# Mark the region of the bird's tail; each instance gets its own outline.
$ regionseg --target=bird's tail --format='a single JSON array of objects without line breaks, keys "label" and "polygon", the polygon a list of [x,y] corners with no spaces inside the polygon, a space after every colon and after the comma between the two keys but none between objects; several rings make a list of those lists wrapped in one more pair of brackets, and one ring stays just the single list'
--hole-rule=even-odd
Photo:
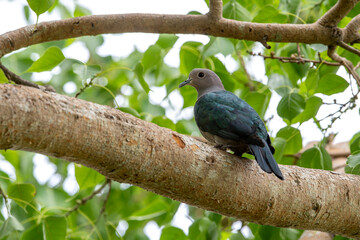
[{"label": "bird's tail", "polygon": [[262,147],[255,145],[250,144],[249,146],[251,151],[255,157],[255,158],[261,169],[268,173],[274,173],[279,179],[283,180],[284,178],[279,168],[277,163],[274,158],[267,143],[265,141],[264,143],[265,147]]}]

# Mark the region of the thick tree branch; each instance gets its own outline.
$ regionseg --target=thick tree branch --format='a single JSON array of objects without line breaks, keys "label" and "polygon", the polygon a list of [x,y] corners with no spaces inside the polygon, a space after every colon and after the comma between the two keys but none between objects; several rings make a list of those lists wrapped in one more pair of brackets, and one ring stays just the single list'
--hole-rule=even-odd
[{"label": "thick tree branch", "polygon": [[360,14],[358,15],[352,19],[344,29],[344,34],[343,38],[345,42],[348,42],[352,44],[355,43],[359,43],[360,41],[360,32],[359,34],[360,28]]},{"label": "thick tree branch", "polygon": [[[334,44],[333,33],[331,28],[324,27],[318,24],[267,24],[243,22],[221,18],[217,21],[210,21],[208,15],[175,15],[153,14],[120,14],[116,15],[97,15],[80,17],[48,22],[39,23],[37,26],[33,25],[28,26],[0,35],[0,57],[18,49],[39,43],[83,36],[111,33],[139,32],[154,33],[166,33],[201,34],[263,42],[288,42],[313,43],[321,43],[327,45]],[[217,5],[215,5],[214,13],[218,14],[219,9],[215,10]]]},{"label": "thick tree branch", "polygon": [[318,20],[317,23],[325,27],[327,27],[331,28],[336,27],[341,20],[346,16],[359,1],[360,0],[339,0],[335,5]]},{"label": "thick tree branch", "polygon": [[285,178],[284,182],[279,180],[275,176],[264,173],[254,161],[238,157],[214,148],[191,137],[183,135],[141,120],[112,108],[57,94],[21,86],[5,84],[0,86],[0,149],[19,149],[41,153],[79,163],[94,169],[111,179],[121,182],[127,182],[168,197],[245,221],[282,227],[319,230],[356,238],[360,238],[360,204],[360,193],[359,176],[333,173],[327,171],[300,168],[295,166],[280,166]]},{"label": "thick tree branch", "polygon": [[336,46],[331,45],[329,46],[328,47],[328,56],[334,60],[342,64],[347,70],[354,78],[359,86],[360,86],[360,76],[357,74],[356,69],[353,65],[352,62],[345,58],[340,56],[336,53]]}]

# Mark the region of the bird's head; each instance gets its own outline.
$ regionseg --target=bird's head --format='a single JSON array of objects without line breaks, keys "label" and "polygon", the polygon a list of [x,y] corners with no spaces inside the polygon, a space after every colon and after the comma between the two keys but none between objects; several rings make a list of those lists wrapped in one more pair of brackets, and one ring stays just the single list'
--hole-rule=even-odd
[{"label": "bird's head", "polygon": [[193,69],[190,73],[188,79],[180,84],[179,87],[180,88],[186,85],[188,85],[192,86],[197,90],[198,94],[198,98],[205,94],[210,92],[224,90],[224,87],[220,79],[217,74],[212,71],[208,69],[204,69],[196,68],[198,69]]}]

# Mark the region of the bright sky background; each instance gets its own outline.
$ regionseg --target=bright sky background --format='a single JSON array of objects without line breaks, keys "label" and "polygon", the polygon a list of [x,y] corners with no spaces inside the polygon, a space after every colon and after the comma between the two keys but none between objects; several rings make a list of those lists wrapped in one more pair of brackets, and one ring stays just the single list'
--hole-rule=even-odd
[{"label": "bright sky background", "polygon": [[[93,14],[145,13],[185,14],[194,10],[205,13],[209,10],[203,0],[128,0],[104,0],[100,1],[82,0],[78,0],[79,4],[85,6],[91,10]],[[104,45],[98,49],[98,53],[102,55],[112,55],[119,58],[127,55],[133,51],[135,47],[141,51],[144,51],[157,40],[158,34],[132,33],[129,34],[118,34],[104,35],[105,41]],[[26,24],[23,12],[23,7],[27,2],[24,0],[16,0],[11,2],[4,0],[0,0],[0,34],[22,27]],[[354,110],[350,111],[334,124],[333,128],[333,132],[340,132],[335,140],[336,142],[347,141],[360,129],[358,107]],[[44,156],[37,154],[34,159],[35,167],[35,174],[40,182],[45,183],[49,181],[50,185],[55,185],[60,176],[53,175],[55,168]],[[179,35],[180,37],[174,47],[165,58],[165,62],[172,66],[179,66],[179,51],[182,44],[187,41],[192,40],[199,41],[203,43],[208,43],[208,37],[199,35]],[[286,125],[276,113],[276,108],[280,98],[275,92],[267,112],[266,119],[274,114],[274,119],[270,121],[268,128],[272,131],[271,135],[274,136],[277,131]],[[263,61],[259,56],[247,62],[248,69],[255,78],[260,81],[267,82]],[[86,48],[80,43],[76,43],[64,50],[64,55],[69,58],[74,58],[86,62],[89,56]],[[310,121],[299,127],[303,134],[304,143],[315,140],[320,140],[322,136],[319,130]],[[182,228],[186,233],[191,222],[186,216],[186,208],[182,204],[174,220],[174,225]],[[151,235],[151,239],[158,239],[160,235],[160,231],[155,222],[148,224],[145,229],[146,233]],[[66,188],[70,192],[76,191],[77,187],[74,176],[73,164],[68,168],[72,174],[66,181]],[[178,109],[174,112],[167,112],[168,117],[175,119],[179,114],[182,104],[178,94],[174,93],[171,101],[178,102]],[[230,57],[224,57],[220,54],[219,57],[226,65],[229,71],[233,71],[239,65]],[[153,88],[154,95],[150,96],[153,102],[162,102],[162,98],[157,98],[157,96],[161,96],[164,89],[158,88]],[[40,16],[40,21],[56,20],[60,19],[59,14],[44,14]],[[7,170],[15,178],[13,167],[0,158],[1,169]],[[350,96],[350,87],[346,93],[334,95],[339,102],[346,102]],[[66,5],[71,9],[75,8],[72,0],[59,0]],[[329,113],[329,108],[322,108],[318,114],[325,116]],[[50,77],[50,73],[36,75],[40,79],[45,79]],[[126,222],[119,225],[119,231],[123,233],[126,228]],[[339,74],[347,79],[347,75],[344,69],[341,69]],[[35,15],[32,11],[31,16],[34,24],[36,19]],[[191,117],[192,111],[188,111],[184,114]],[[331,102],[333,97],[325,99],[327,102]],[[256,50],[261,51],[261,46]],[[47,170],[44,169],[46,165]]]}]

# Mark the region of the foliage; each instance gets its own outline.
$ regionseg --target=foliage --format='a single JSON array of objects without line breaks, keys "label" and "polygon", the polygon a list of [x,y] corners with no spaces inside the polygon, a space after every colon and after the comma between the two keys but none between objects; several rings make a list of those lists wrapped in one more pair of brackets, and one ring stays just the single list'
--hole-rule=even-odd
[{"label": "foliage", "polygon": [[[328,129],[317,117],[317,113],[324,105],[324,95],[332,97],[348,88],[349,82],[337,74],[338,66],[286,63],[266,59],[265,66],[268,82],[253,77],[252,69],[245,69],[243,62],[249,63],[252,58],[246,58],[247,52],[259,48],[255,43],[231,39],[210,37],[208,43],[189,41],[182,44],[179,55],[180,61],[179,68],[168,66],[164,59],[180,37],[173,35],[160,35],[157,41],[142,53],[136,49],[128,56],[120,59],[111,56],[100,56],[96,50],[104,44],[104,36],[85,37],[35,45],[3,58],[2,62],[24,78],[42,84],[33,72],[47,72],[55,68],[59,71],[52,71],[50,81],[46,83],[54,87],[58,93],[76,96],[84,100],[115,107],[142,119],[184,134],[200,135],[191,116],[185,114],[194,104],[197,98],[194,89],[176,87],[184,80],[193,68],[204,67],[215,71],[222,79],[225,87],[247,101],[263,118],[272,97],[277,94],[281,99],[277,107],[277,113],[287,125],[272,135],[276,150],[275,157],[280,164],[296,164],[303,167],[332,170],[331,159],[321,143],[305,151],[297,162],[296,155],[303,147],[302,134],[298,127],[304,123],[314,123],[325,134]],[[1,161],[9,163],[15,170],[15,176],[10,176],[0,169],[0,186],[3,193],[0,202],[6,206],[0,214],[0,239],[148,239],[143,228],[152,221],[162,228],[160,239],[233,239],[298,239],[302,231],[250,224],[234,229],[236,220],[189,206],[189,217],[192,221],[187,233],[171,224],[180,203],[133,186],[113,182],[110,188],[103,176],[93,170],[53,158],[47,158],[46,163],[57,166],[51,181],[41,183],[34,174],[35,167],[33,163],[34,154],[25,152],[8,150],[0,152]],[[306,0],[287,1],[245,0],[224,0],[223,16],[227,18],[243,21],[285,23],[313,23],[334,4],[334,0],[317,2]],[[58,11],[63,18],[91,14],[90,10],[74,1],[75,9],[70,9],[59,1],[28,0],[29,6],[23,6],[25,18],[29,21],[29,7],[38,15],[48,11]],[[360,134],[356,134],[351,141],[351,153],[346,172],[360,175]],[[61,50],[76,43],[85,45],[91,57],[84,63],[76,59],[65,58]],[[296,43],[270,43],[271,49],[276,56],[291,56],[299,53]],[[299,50],[307,59],[315,59],[327,48],[321,45],[301,45]],[[75,168],[75,180],[80,187],[72,193],[67,190],[66,184]],[[238,65],[234,72],[229,71],[222,60],[222,55],[234,59]],[[150,96],[157,93],[156,88],[165,91],[164,97],[157,102]],[[181,95],[183,106],[177,106],[172,97]],[[76,85],[76,92],[65,91],[68,84]],[[356,13],[352,12],[340,24],[345,25]],[[0,83],[8,82],[0,70]],[[349,54],[348,58],[355,63],[359,58]],[[175,108],[177,117],[170,117]],[[33,60],[33,54],[40,56],[37,60]],[[91,194],[100,188],[100,192],[92,196]],[[326,60],[331,61],[326,55],[320,55]],[[253,235],[244,234],[250,229]],[[270,54],[270,49],[263,54]]]}]

